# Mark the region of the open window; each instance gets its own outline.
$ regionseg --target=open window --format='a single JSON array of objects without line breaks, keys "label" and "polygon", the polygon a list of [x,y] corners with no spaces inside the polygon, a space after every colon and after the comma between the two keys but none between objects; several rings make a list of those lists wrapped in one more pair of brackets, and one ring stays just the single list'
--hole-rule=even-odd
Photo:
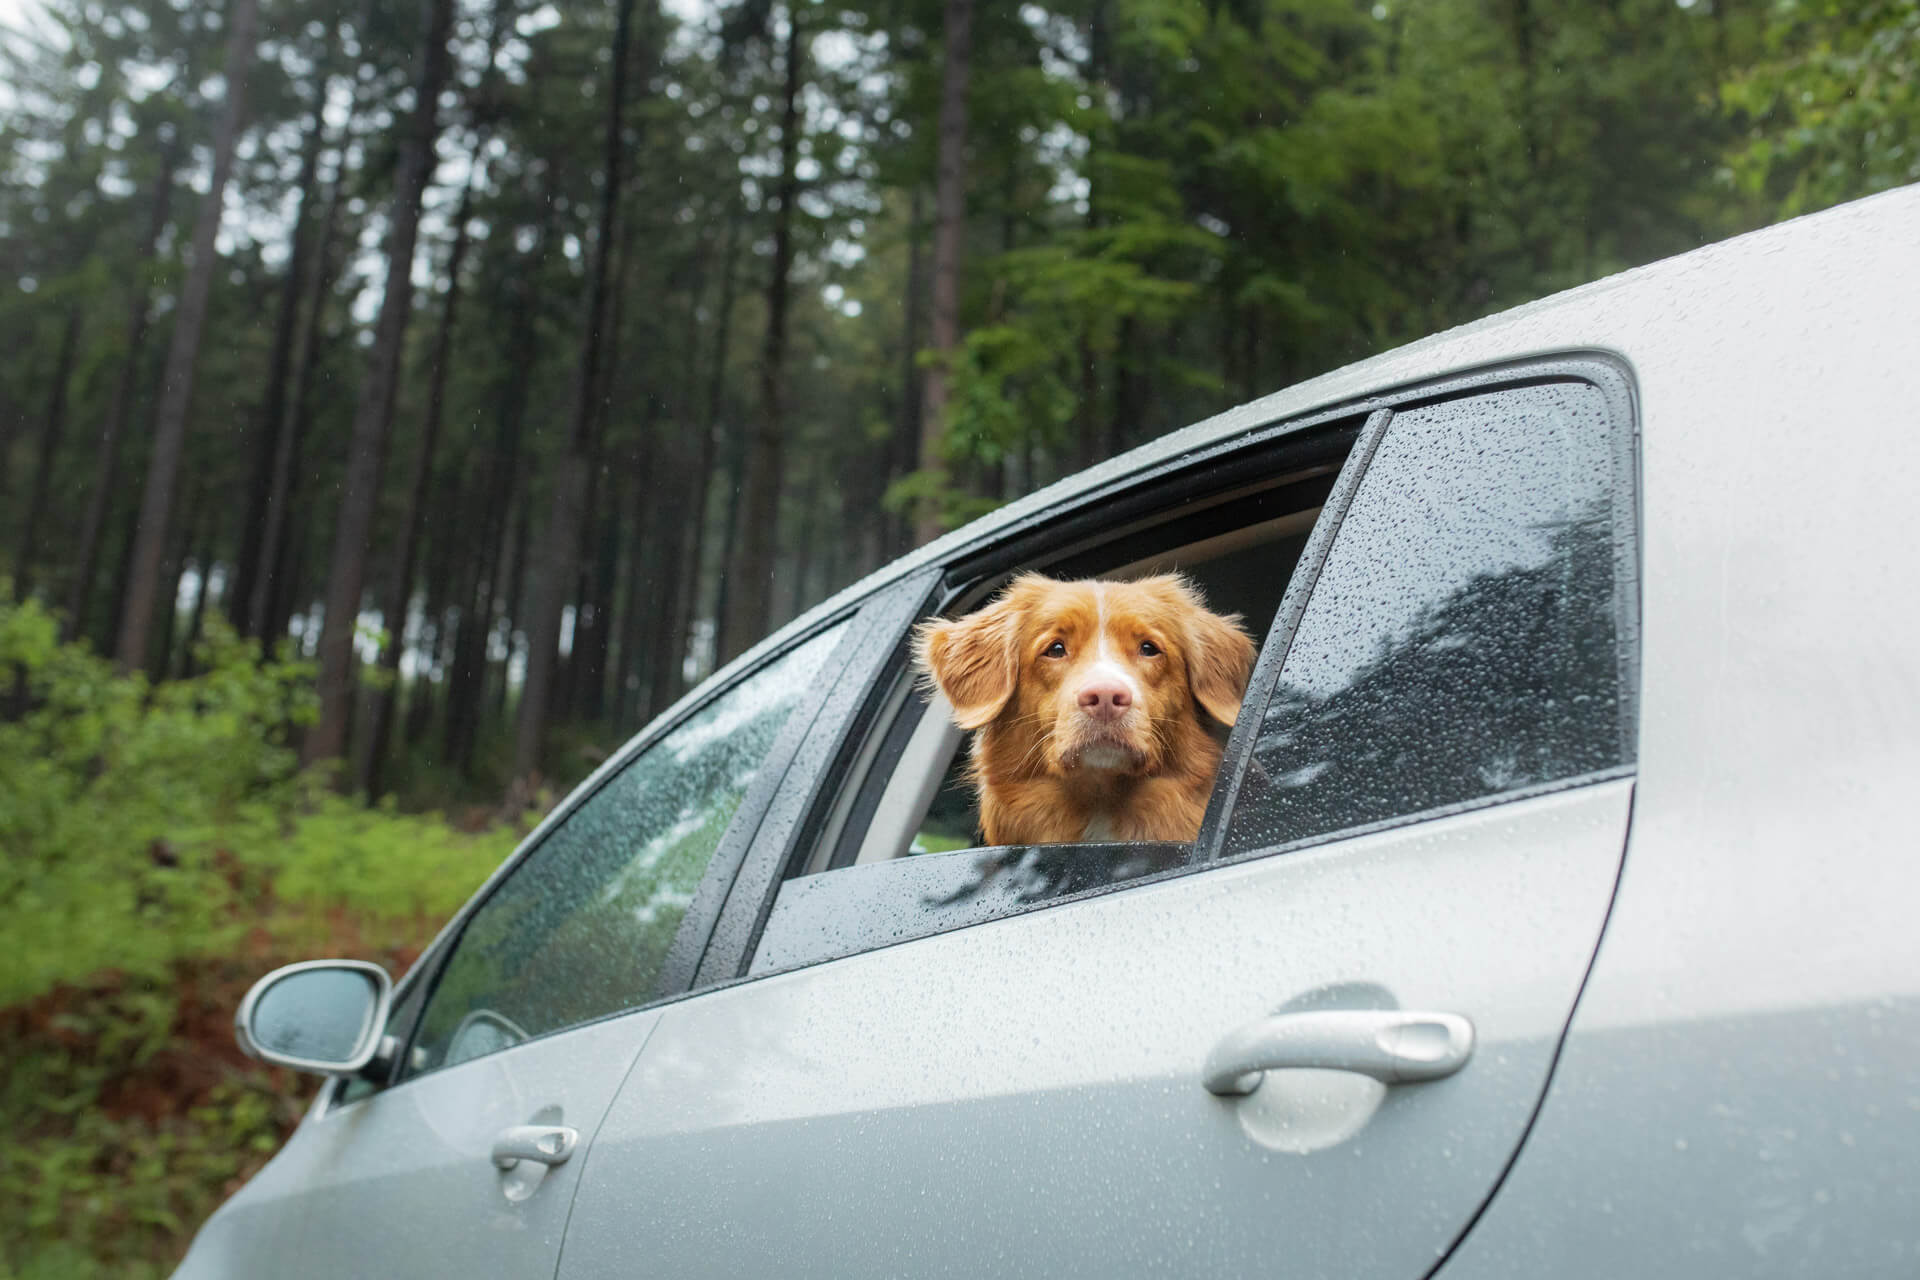
[{"label": "open window", "polygon": [[[955,727],[946,701],[916,677],[903,642],[883,685],[870,726],[844,766],[843,781],[815,817],[813,837],[782,888],[751,965],[758,973],[857,949],[843,930],[849,893],[906,894],[917,910],[933,910],[945,926],[1004,913],[1009,907],[1184,866],[1193,857],[1191,843],[1156,845],[1097,843],[996,848],[983,846],[974,787],[968,779],[968,734]],[[1058,578],[1132,579],[1177,570],[1197,586],[1214,612],[1239,615],[1257,648],[1265,644],[1297,565],[1367,415],[1351,414],[1181,475],[1148,482],[1120,501],[1096,507],[1060,528],[1040,531],[953,567],[939,615],[959,617],[982,605],[1017,573],[1033,570]]]},{"label": "open window", "polygon": [[[943,614],[958,617],[983,603],[1016,572],[1033,569],[1060,578],[1130,580],[1176,570],[1200,588],[1214,612],[1239,615],[1258,647],[1263,643],[1352,436],[1350,431],[1329,432],[1322,460],[1209,504],[1188,503],[1162,520],[1059,557],[1038,557],[971,583],[955,593]],[[954,726],[949,705],[900,662],[885,707],[854,771],[863,783],[847,789],[844,802],[826,826],[803,873],[810,874],[918,855],[982,847],[974,789],[968,779],[967,734]]]},{"label": "open window", "polygon": [[1177,569],[1201,588],[1215,612],[1240,613],[1260,652],[1198,841],[1178,844],[1081,844],[980,848],[963,734],[909,671],[904,644],[837,786],[824,792],[751,952],[751,974],[789,968],[1191,868],[1212,858],[1255,856],[1618,772],[1632,762],[1635,609],[1630,388],[1610,365],[1572,360],[1502,380],[1468,379],[1256,439],[1234,456],[1149,478],[1122,494],[1095,497],[1064,519],[949,568],[942,616],[968,614],[1019,571],[1123,579]]}]

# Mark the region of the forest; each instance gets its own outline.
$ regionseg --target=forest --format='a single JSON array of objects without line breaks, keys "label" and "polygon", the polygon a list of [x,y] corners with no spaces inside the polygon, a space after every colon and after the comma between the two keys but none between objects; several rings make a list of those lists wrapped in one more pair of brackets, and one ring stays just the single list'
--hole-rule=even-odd
[{"label": "forest", "polygon": [[298,1119],[301,1084],[238,1058],[222,1022],[252,975],[323,948],[405,964],[540,811],[653,715],[776,626],[893,557],[1003,502],[1208,414],[1449,326],[1787,217],[1920,178],[1920,0],[12,0],[0,5],[0,927],[15,948],[0,978],[0,1108],[25,1136],[0,1158],[0,1275],[128,1274],[171,1265],[197,1221]]},{"label": "forest", "polygon": [[0,563],[14,600],[40,599],[71,638],[158,682],[191,674],[211,622],[315,664],[319,714],[300,736],[303,762],[332,761],[342,790],[419,807],[569,780],[705,673],[835,588],[974,513],[1221,408],[1466,319],[1913,176],[1913,3],[1487,0],[1075,0],[1071,3],[475,0],[229,0],[229,4],[31,0],[6,36],[0,200]]}]

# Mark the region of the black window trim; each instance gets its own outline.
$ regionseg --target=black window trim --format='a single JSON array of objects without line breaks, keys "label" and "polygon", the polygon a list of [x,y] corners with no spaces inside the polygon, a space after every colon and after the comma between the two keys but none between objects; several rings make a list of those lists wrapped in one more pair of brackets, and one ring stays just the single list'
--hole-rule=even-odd
[{"label": "black window trim", "polygon": [[[1634,775],[1638,724],[1640,581],[1640,428],[1636,387],[1626,364],[1607,351],[1577,351],[1515,360],[1419,381],[1256,427],[1214,445],[1090,490],[1003,533],[989,546],[961,549],[940,574],[938,607],[984,594],[1020,565],[1061,560],[1163,521],[1183,504],[1218,497],[1276,464],[1275,444],[1291,444],[1308,431],[1365,418],[1304,549],[1257,662],[1242,706],[1265,705],[1345,512],[1394,413],[1473,395],[1571,380],[1592,386],[1601,394],[1613,429],[1617,645],[1624,760],[1621,766],[1224,857],[1225,822],[1250,762],[1258,716],[1242,716],[1229,738],[1216,791],[1187,865],[1002,911],[994,919],[1127,890],[1179,876],[1606,781]],[[696,994],[773,974],[747,972],[780,884],[810,848],[811,830],[831,800],[815,782],[813,789],[778,800],[767,817],[777,818],[782,837],[755,850],[751,890],[736,882],[727,903],[736,925],[723,947],[717,932],[702,963]],[[876,717],[904,649],[907,626],[925,614],[914,614],[893,638],[894,662],[871,673],[865,699],[842,728],[840,746],[858,743],[854,721]]]},{"label": "black window trim", "polygon": [[851,743],[858,743],[881,712],[890,657],[897,651],[907,630],[924,612],[939,586],[939,571],[931,565],[894,581],[868,598],[863,630],[847,639],[844,662],[835,654],[837,678],[820,693],[820,704],[801,736],[810,740],[805,762],[798,755],[799,740],[778,771],[763,770],[768,800],[750,832],[730,830],[714,862],[734,843],[729,875],[701,883],[702,892],[711,890],[713,918],[693,967],[686,972],[686,990],[703,990],[735,979],[755,943],[796,846],[804,847],[806,820],[825,796],[824,782]]}]

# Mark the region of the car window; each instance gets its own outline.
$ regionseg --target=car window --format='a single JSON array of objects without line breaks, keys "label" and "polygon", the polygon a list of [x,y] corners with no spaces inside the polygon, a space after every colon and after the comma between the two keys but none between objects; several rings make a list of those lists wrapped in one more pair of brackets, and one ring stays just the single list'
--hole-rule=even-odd
[{"label": "car window", "polygon": [[[776,892],[747,962],[749,974],[789,968],[1038,906],[1049,901],[1175,870],[1194,860],[1192,841],[984,846],[970,753],[946,698],[905,665],[849,773],[859,782],[840,791],[804,862],[798,862]],[[1366,414],[1334,414],[1233,476],[1219,498],[1168,504],[1158,518],[1128,524],[1110,539],[1076,546],[1066,554],[1024,562],[977,581],[947,603],[947,617],[962,614],[988,598],[1007,573],[1031,567],[1063,579],[1096,577],[1126,580],[1177,571],[1201,592],[1210,611],[1237,616],[1256,642],[1265,636]],[[1209,731],[1224,741],[1226,728],[1209,720]]]},{"label": "car window", "polygon": [[843,629],[835,626],[794,648],[706,704],[646,749],[556,828],[470,917],[430,996],[401,1075],[412,1075],[471,1059],[529,1039],[642,1005],[654,998],[663,960],[720,840],[788,716],[820,674]]},{"label": "car window", "polygon": [[[1290,442],[1286,462],[1251,486],[1197,512],[1177,507],[1175,517],[1063,558],[1018,565],[1061,578],[1135,579],[1176,572],[1198,590],[1211,612],[1235,617],[1257,645],[1263,640],[1339,468],[1359,432],[1360,418],[1344,419]],[[968,734],[954,726],[952,707],[932,685],[909,670],[900,673],[893,701],[877,718],[886,727],[872,739],[866,789],[847,795],[848,820],[816,849],[807,873],[901,858],[984,847]],[[989,579],[949,603],[943,616],[959,616],[984,603],[1003,579]]]},{"label": "car window", "polygon": [[[1245,535],[1214,534],[1196,546],[1232,553],[1186,566],[1186,551],[1133,564],[1182,568],[1244,613],[1254,635],[1268,634],[1221,778],[1204,845],[1092,843],[941,851],[941,843],[972,844],[973,814],[965,757],[932,741],[948,717],[909,690],[874,753],[883,789],[867,788],[873,817],[847,822],[829,859],[824,842],[807,866],[781,884],[748,965],[753,974],[791,968],[1191,868],[1210,857],[1261,852],[1616,769],[1632,761],[1631,629],[1634,610],[1630,418],[1622,384],[1613,393],[1567,378],[1463,395],[1375,416],[1385,429],[1343,472],[1338,499],[1330,475],[1284,519],[1271,512]],[[924,770],[921,751],[956,764],[904,788],[899,771]],[[1337,518],[1315,537],[1323,495]]]},{"label": "car window", "polygon": [[1392,418],[1315,583],[1258,726],[1253,756],[1228,823],[1224,852],[1248,852],[1607,769],[1631,759],[1620,628],[1626,573],[1616,480],[1620,455],[1604,395],[1585,383],[1551,383],[1417,407]]}]

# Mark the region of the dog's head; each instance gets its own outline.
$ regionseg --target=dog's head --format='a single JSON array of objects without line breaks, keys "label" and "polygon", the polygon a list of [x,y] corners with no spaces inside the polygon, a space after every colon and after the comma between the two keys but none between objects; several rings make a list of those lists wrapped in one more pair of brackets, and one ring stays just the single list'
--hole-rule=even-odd
[{"label": "dog's head", "polygon": [[1177,574],[1127,582],[1062,582],[1029,573],[1015,580],[992,604],[960,619],[928,621],[916,634],[916,659],[953,706],[959,727],[984,730],[975,758],[988,776],[1025,777],[1093,771],[1112,777],[1157,775],[1178,759],[1182,744],[1205,730],[1203,715],[1224,726],[1234,723],[1252,664],[1254,647],[1236,619],[1211,613],[1197,591]]}]

